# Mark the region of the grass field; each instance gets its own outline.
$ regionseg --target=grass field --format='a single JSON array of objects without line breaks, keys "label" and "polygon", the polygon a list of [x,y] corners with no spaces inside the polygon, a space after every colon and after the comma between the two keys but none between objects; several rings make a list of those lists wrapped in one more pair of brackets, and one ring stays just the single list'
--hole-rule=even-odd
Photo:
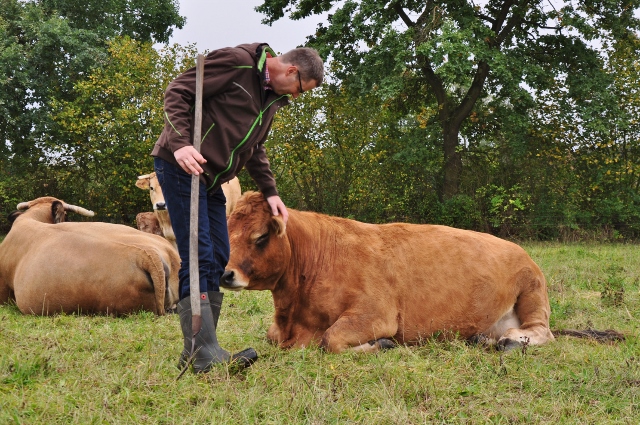
[{"label": "grass field", "polygon": [[252,368],[238,373],[221,366],[208,374],[195,376],[189,372],[179,381],[176,363],[182,344],[177,315],[155,317],[147,312],[121,318],[62,315],[51,317],[23,316],[14,305],[0,306],[0,424],[247,424],[429,424],[433,423],[468,424],[500,423],[589,424],[640,424],[640,245],[557,244],[525,244],[525,248],[544,271],[548,281],[552,312],[552,329],[578,328],[615,329],[626,334],[626,341],[609,345],[560,335],[554,343],[503,354],[457,341],[441,342],[428,340],[420,347],[402,347],[375,355],[327,354],[316,348],[283,351],[266,343],[265,335],[274,309],[269,292],[226,293],[218,337],[225,348],[236,351],[252,345],[262,356]]}]

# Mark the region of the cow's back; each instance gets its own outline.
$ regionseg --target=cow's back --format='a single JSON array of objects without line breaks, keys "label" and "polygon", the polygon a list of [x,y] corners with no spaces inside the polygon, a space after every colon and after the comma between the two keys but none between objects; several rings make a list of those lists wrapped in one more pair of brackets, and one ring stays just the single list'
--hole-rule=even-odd
[{"label": "cow's back", "polygon": [[235,208],[236,205],[242,194],[239,179],[235,177],[229,181],[222,184],[221,186],[226,199],[226,212],[227,218]]}]

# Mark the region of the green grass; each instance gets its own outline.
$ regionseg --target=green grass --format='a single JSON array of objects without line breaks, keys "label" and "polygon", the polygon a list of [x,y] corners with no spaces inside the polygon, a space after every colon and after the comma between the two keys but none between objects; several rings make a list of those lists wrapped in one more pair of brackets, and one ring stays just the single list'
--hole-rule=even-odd
[{"label": "green grass", "polygon": [[429,423],[474,424],[497,423],[600,424],[638,424],[640,416],[640,343],[638,339],[640,312],[640,245],[530,244],[524,246],[546,273],[552,308],[552,328],[613,328],[627,334],[627,341],[610,345],[560,335],[554,343],[503,354],[455,341],[443,342],[427,341],[421,347],[403,347],[374,355],[328,354],[314,348],[286,352],[267,344],[265,336],[274,309],[269,292],[226,293],[220,324],[219,338],[226,349],[238,351],[252,345],[262,356],[252,368],[237,374],[222,366],[205,375],[186,374],[178,381],[176,363],[182,344],[177,315],[156,317],[146,312],[123,318],[74,316],[36,317],[21,315],[14,305],[0,306],[0,424],[185,424],[204,423],[247,424],[422,424]]}]

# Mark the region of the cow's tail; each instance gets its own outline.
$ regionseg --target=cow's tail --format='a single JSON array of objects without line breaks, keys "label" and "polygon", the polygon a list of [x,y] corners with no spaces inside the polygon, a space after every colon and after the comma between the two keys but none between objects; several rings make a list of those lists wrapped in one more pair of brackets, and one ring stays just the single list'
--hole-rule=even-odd
[{"label": "cow's tail", "polygon": [[153,288],[156,307],[155,312],[158,315],[164,315],[165,311],[165,303],[166,289],[169,276],[168,268],[158,250],[147,247],[140,247],[144,254],[139,256],[138,257],[140,262],[139,266],[148,273],[151,279]]},{"label": "cow's tail", "polygon": [[625,341],[625,335],[619,332],[612,329],[607,329],[603,331],[592,329],[580,330],[568,329],[563,330],[552,330],[552,333],[556,335],[565,335],[574,337],[591,339],[601,343],[612,343],[621,341]]}]

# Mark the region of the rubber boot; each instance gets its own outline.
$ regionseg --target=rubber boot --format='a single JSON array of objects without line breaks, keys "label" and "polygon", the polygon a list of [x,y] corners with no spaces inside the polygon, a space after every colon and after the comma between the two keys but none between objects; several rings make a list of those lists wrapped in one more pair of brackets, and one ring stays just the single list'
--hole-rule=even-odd
[{"label": "rubber boot", "polygon": [[[223,299],[224,295],[222,292],[214,291],[208,291],[207,293],[209,300],[213,317],[213,321],[215,329],[217,330],[218,322]],[[183,350],[180,356],[178,367],[180,369],[182,369],[189,356],[191,348],[191,344],[190,341],[188,347],[185,339],[185,345]]]},{"label": "rubber boot", "polygon": [[224,295],[222,292],[216,291],[208,291],[207,294],[209,298],[212,313],[214,322],[214,326],[217,328],[221,308]]},{"label": "rubber boot", "polygon": [[[226,362],[234,362],[241,368],[250,367],[259,357],[253,348],[246,349],[231,356],[228,352],[220,347],[217,340],[217,326],[223,297],[223,293],[211,291],[206,294],[201,293],[200,299],[201,305],[202,327],[196,338],[195,345],[196,354],[193,363],[195,373],[206,372],[215,364]],[[180,369],[184,368],[185,364],[189,357],[192,345],[191,310],[191,301],[189,297],[179,301],[177,309],[180,319],[184,342],[184,348],[181,354],[178,365]]]},{"label": "rubber boot", "polygon": [[[248,348],[232,355],[230,361],[236,364],[241,368],[245,368],[251,366],[258,358],[257,352],[252,348]],[[209,291],[208,294],[210,300],[210,304],[215,325],[217,330],[218,321],[224,296],[223,292],[215,291]]]},{"label": "rubber boot", "polygon": [[[209,371],[212,366],[218,363],[228,362],[231,358],[230,354],[219,346],[208,294],[200,293],[200,301],[202,325],[200,330],[195,337],[195,341],[193,365],[194,371],[197,373]],[[177,310],[180,318],[180,322],[183,335],[184,345],[183,353],[191,354],[192,344],[192,319],[191,298],[185,298],[177,304]]]}]

